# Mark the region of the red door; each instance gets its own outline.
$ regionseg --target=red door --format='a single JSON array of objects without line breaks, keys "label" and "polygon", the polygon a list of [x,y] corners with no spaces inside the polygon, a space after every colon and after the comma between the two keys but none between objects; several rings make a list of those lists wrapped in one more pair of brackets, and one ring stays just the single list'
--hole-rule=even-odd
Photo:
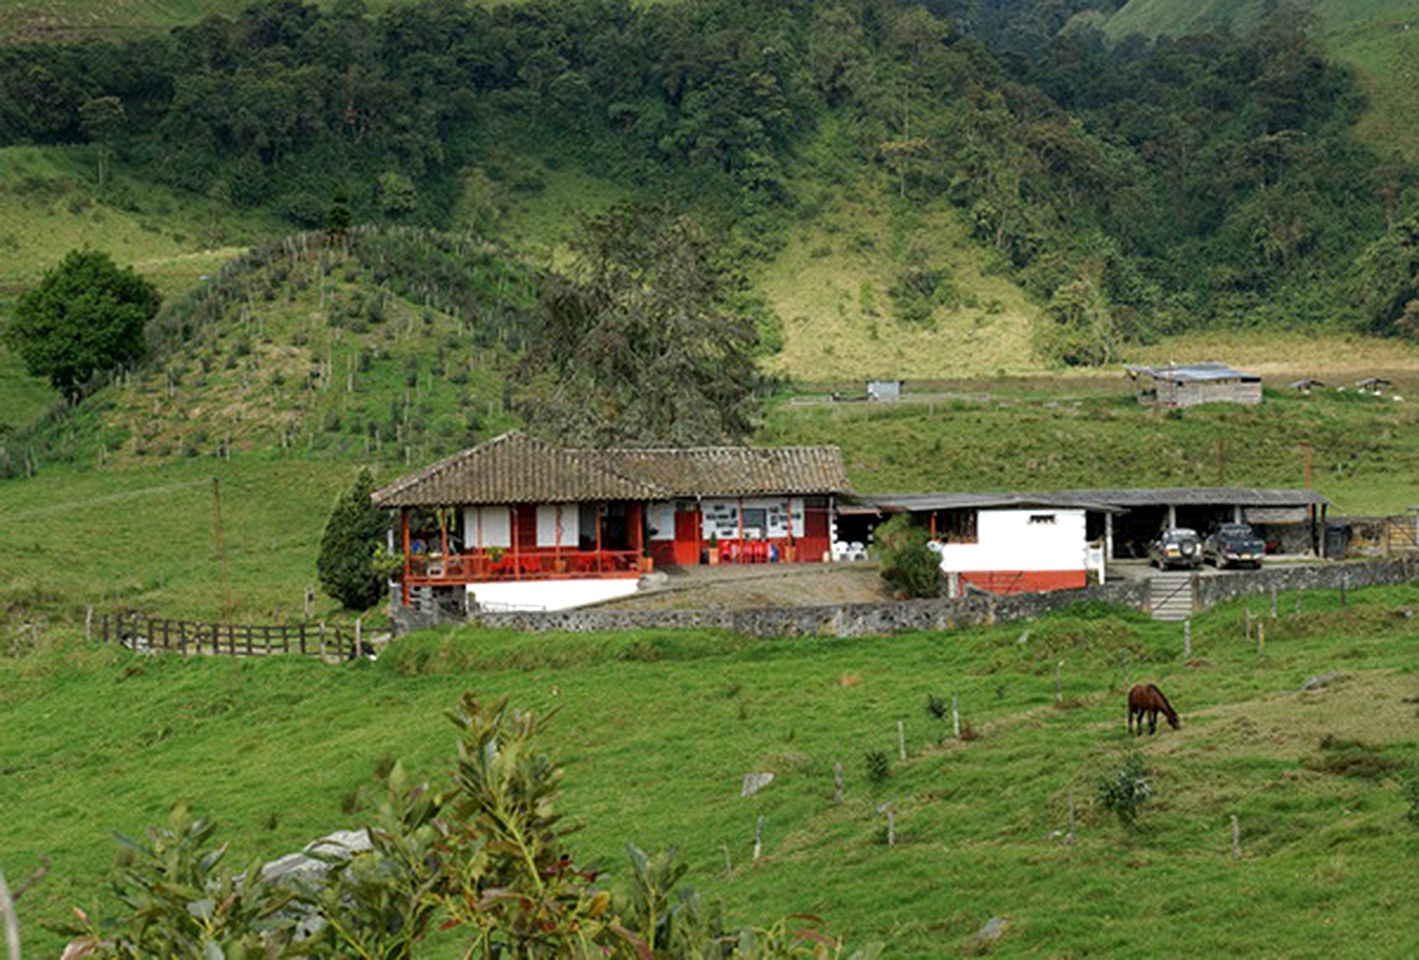
[{"label": "red door", "polygon": [[700,513],[696,511],[679,511],[675,512],[674,531],[674,555],[675,563],[682,566],[697,565],[701,559],[699,545],[701,524]]}]

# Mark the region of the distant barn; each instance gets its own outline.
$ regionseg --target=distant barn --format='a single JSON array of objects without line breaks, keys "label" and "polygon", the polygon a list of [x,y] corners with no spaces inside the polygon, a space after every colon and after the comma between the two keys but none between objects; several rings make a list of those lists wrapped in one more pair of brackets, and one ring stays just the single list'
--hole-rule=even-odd
[{"label": "distant barn", "polygon": [[1240,371],[1222,363],[1206,362],[1157,368],[1131,365],[1125,368],[1137,400],[1146,405],[1168,408],[1180,408],[1209,403],[1234,403],[1254,405],[1262,403],[1262,381],[1260,376]]}]

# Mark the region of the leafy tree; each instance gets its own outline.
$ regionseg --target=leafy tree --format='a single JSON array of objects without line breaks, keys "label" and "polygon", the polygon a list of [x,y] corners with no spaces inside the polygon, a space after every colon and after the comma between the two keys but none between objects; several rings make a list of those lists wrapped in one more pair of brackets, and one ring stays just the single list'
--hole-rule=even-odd
[{"label": "leafy tree", "polygon": [[740,441],[752,431],[761,403],[761,379],[753,360],[758,338],[753,320],[729,309],[730,294],[743,283],[718,261],[715,243],[690,217],[671,215],[664,207],[620,206],[599,217],[584,220],[572,245],[576,260],[567,274],[550,277],[542,294],[530,347],[515,379],[521,385],[514,402],[532,429],[580,444],[687,445]]},{"label": "leafy tree", "polygon": [[414,212],[417,208],[417,187],[406,175],[391,171],[381,175],[378,181],[379,203],[387,215],[398,217]]},{"label": "leafy tree", "polygon": [[1097,366],[1109,363],[1117,358],[1121,337],[1106,297],[1092,278],[1082,277],[1057,290],[1037,320],[1035,339],[1038,352],[1048,359],[1071,365]]},{"label": "leafy tree", "polygon": [[1382,333],[1400,332],[1412,337],[1419,333],[1415,328],[1415,316],[1419,314],[1419,213],[1395,224],[1386,234],[1370,246],[1359,259],[1356,278],[1357,292],[1371,330]]},{"label": "leafy tree", "polygon": [[80,119],[86,135],[97,147],[100,191],[106,186],[113,153],[113,143],[124,125],[126,117],[122,99],[112,96],[106,96],[87,100],[79,108]]},{"label": "leafy tree", "polygon": [[343,238],[348,232],[352,222],[352,215],[347,196],[341,191],[335,195],[330,206],[325,219],[325,230],[332,239]]},{"label": "leafy tree", "polygon": [[45,274],[38,285],[20,296],[4,336],[32,375],[46,377],[69,401],[76,399],[83,385],[96,373],[138,360],[145,354],[145,325],[157,314],[161,300],[156,288],[129,267],[119,268],[106,253],[76,249]]},{"label": "leafy tree", "polygon": [[874,533],[874,541],[879,557],[881,576],[899,593],[911,598],[927,598],[939,595],[941,573],[939,559],[926,547],[930,536],[925,529],[913,523],[908,515],[899,514],[877,527]]},{"label": "leafy tree", "polygon": [[337,499],[326,524],[317,561],[318,574],[324,591],[350,610],[366,610],[380,601],[385,589],[385,583],[374,563],[376,552],[383,547],[388,526],[387,514],[372,504],[370,497],[376,488],[371,472],[362,468],[351,487]]}]

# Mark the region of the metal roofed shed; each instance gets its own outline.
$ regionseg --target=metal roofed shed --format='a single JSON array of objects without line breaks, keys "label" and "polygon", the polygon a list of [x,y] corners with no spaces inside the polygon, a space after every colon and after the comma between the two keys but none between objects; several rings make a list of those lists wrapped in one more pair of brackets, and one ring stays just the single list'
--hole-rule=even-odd
[{"label": "metal roofed shed", "polygon": [[903,381],[898,379],[878,379],[868,381],[866,387],[866,393],[869,401],[884,402],[894,402],[900,399],[903,392]]},{"label": "metal roofed shed", "polygon": [[1202,362],[1193,364],[1152,367],[1130,365],[1125,367],[1136,399],[1146,405],[1176,409],[1208,403],[1234,403],[1254,405],[1262,403],[1262,380],[1259,375],[1248,373],[1218,362]]},{"label": "metal roofed shed", "polygon": [[1204,533],[1223,522],[1247,522],[1255,526],[1275,552],[1290,553],[1321,552],[1319,531],[1323,530],[1329,499],[1310,488],[1188,487],[972,493],[855,495],[839,504],[840,526],[854,531],[859,525],[868,528],[878,519],[899,512],[927,515],[938,512],[1026,508],[1084,509],[1088,516],[1088,538],[1108,543],[1110,560],[1145,556],[1147,543],[1165,528],[1188,527]]}]

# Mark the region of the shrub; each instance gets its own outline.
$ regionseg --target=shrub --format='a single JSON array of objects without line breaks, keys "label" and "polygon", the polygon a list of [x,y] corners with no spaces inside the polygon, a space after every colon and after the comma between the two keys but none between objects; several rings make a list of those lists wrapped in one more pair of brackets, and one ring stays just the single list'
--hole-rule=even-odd
[{"label": "shrub", "polygon": [[1419,772],[1412,772],[1404,783],[1404,789],[1409,805],[1405,815],[1413,827],[1419,828]]},{"label": "shrub", "polygon": [[873,784],[879,784],[886,781],[891,776],[891,767],[890,760],[886,752],[881,750],[869,750],[864,753],[864,762],[867,780]]},{"label": "shrub", "polygon": [[902,514],[892,518],[877,528],[875,535],[881,566],[881,576],[900,594],[914,598],[924,598],[938,596],[940,587],[940,570],[937,558],[927,547],[928,535],[926,530],[912,523],[909,516]]},{"label": "shrub", "polygon": [[928,694],[925,706],[925,710],[928,716],[932,719],[941,720],[945,718],[948,712],[948,708],[946,702],[941,698],[933,694]]},{"label": "shrub", "polygon": [[364,610],[376,604],[384,593],[384,581],[372,562],[376,552],[382,546],[388,522],[384,512],[371,504],[370,497],[376,487],[369,470],[361,470],[351,488],[337,499],[326,525],[317,562],[317,568],[323,589],[349,609]]},{"label": "shrub", "polygon": [[1139,753],[1133,753],[1128,756],[1122,768],[1100,777],[1097,798],[1100,805],[1116,814],[1125,827],[1134,827],[1140,809],[1152,795],[1153,791],[1147,779],[1152,774]]}]

